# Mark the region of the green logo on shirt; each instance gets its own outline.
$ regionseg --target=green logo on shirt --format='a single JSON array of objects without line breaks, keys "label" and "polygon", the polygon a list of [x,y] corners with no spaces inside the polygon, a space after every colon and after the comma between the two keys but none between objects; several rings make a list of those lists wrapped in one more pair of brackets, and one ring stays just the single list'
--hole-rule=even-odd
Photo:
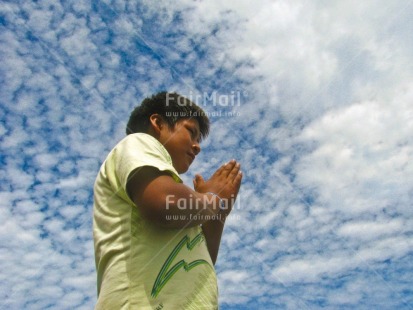
[{"label": "green logo on shirt", "polygon": [[185,260],[181,260],[177,263],[171,267],[170,266],[178,254],[183,248],[186,244],[187,249],[190,251],[199,243],[203,241],[203,235],[201,231],[191,242],[189,236],[184,236],[179,243],[178,243],[169,256],[162,267],[155,281],[151,294],[153,298],[157,297],[162,289],[173,276],[177,271],[183,267],[186,272],[188,272],[192,269],[202,264],[210,265],[207,261],[202,259],[196,260],[190,263],[186,263]]}]

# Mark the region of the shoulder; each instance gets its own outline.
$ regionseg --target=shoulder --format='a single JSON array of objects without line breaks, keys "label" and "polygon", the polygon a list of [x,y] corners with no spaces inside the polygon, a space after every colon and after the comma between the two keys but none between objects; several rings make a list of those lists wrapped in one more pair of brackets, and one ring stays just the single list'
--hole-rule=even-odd
[{"label": "shoulder", "polygon": [[181,182],[179,175],[173,166],[172,160],[168,152],[162,144],[155,138],[149,134],[141,133],[137,133],[135,134],[130,134],[120,141],[114,148],[108,158],[108,162],[112,162],[117,171],[124,171],[125,173],[129,173],[134,169],[146,166],[154,167],[160,171],[169,171],[173,176],[176,181]]},{"label": "shoulder", "polygon": [[170,158],[169,154],[162,144],[158,140],[152,136],[148,134],[144,133],[134,133],[136,134],[131,134],[127,136],[123,139],[115,146],[114,151],[120,151],[133,149],[135,152],[156,154],[157,153],[166,159]]},{"label": "shoulder", "polygon": [[118,143],[115,147],[115,149],[126,145],[135,145],[143,147],[156,148],[163,145],[157,140],[157,139],[150,135],[145,133],[137,133],[133,134],[128,135],[120,141]]}]

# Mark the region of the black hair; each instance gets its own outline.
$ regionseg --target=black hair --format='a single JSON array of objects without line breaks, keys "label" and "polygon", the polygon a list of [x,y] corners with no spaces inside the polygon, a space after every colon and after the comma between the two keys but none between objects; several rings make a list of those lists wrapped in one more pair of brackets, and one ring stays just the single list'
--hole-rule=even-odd
[{"label": "black hair", "polygon": [[209,120],[205,112],[197,105],[188,99],[176,93],[161,92],[144,99],[141,104],[134,109],[131,114],[126,129],[126,133],[127,135],[140,132],[147,133],[150,125],[150,116],[154,114],[159,114],[167,123],[170,128],[174,128],[177,122],[182,119],[196,119],[199,124],[201,140],[208,136],[210,124]]}]

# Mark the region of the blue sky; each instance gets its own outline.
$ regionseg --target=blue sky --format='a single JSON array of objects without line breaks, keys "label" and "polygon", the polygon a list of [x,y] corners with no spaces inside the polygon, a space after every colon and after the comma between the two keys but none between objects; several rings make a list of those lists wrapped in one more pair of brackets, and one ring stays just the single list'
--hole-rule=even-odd
[{"label": "blue sky", "polygon": [[217,264],[221,309],[413,309],[413,137],[413,36],[413,1],[254,1],[55,1],[4,1],[0,2],[0,205],[0,309],[92,309],[97,298],[91,226],[93,183],[100,165],[111,148],[122,138],[130,111],[145,97],[162,90],[175,91],[194,99],[211,115],[212,131],[196,161],[183,179],[189,185],[196,172],[207,177],[222,163],[234,157],[243,164],[244,178],[237,206],[227,223]]}]

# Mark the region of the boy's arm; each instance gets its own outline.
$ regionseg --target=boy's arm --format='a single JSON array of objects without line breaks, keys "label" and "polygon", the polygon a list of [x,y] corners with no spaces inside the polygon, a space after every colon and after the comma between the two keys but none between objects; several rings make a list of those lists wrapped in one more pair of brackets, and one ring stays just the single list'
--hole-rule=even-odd
[{"label": "boy's arm", "polygon": [[160,171],[153,167],[145,166],[133,172],[127,183],[127,191],[129,196],[147,219],[163,227],[176,228],[184,228],[199,225],[205,222],[205,215],[209,216],[214,215],[219,212],[217,198],[209,194],[198,193],[182,183],[177,183],[168,173]]},{"label": "boy's arm", "polygon": [[[233,160],[219,168],[207,182],[198,174],[194,181],[195,191],[181,183],[176,183],[168,173],[162,172],[152,167],[144,167],[133,173],[127,184],[127,191],[132,200],[142,211],[145,217],[154,222],[164,227],[177,228],[185,228],[203,224],[203,232],[205,236],[208,250],[212,260],[215,264],[217,257],[224,225],[224,218],[231,212],[232,206],[236,198],[240,187],[242,176],[240,169],[240,165]],[[219,208],[220,202],[219,198],[223,199],[227,207],[224,211]],[[206,219],[218,214],[217,219],[206,221]],[[216,196],[208,193],[213,193],[220,196]]]},{"label": "boy's arm", "polygon": [[206,239],[208,251],[209,251],[212,261],[215,265],[217,259],[222,235],[226,218],[231,211],[239,190],[242,178],[242,175],[240,171],[240,165],[233,160],[228,163],[219,169],[215,173],[206,183],[201,176],[198,174],[194,180],[194,187],[196,191],[202,192],[213,191],[210,189],[214,187],[209,184],[215,182],[217,178],[225,178],[229,180],[224,186],[214,193],[220,196],[224,200],[226,208],[218,213],[213,220],[210,220],[202,224],[202,228]]},{"label": "boy's arm", "polygon": [[219,213],[217,219],[208,221],[203,224],[202,227],[203,232],[207,243],[207,247],[212,261],[215,266],[218,255],[220,244],[225,222],[225,216],[219,217]]}]

